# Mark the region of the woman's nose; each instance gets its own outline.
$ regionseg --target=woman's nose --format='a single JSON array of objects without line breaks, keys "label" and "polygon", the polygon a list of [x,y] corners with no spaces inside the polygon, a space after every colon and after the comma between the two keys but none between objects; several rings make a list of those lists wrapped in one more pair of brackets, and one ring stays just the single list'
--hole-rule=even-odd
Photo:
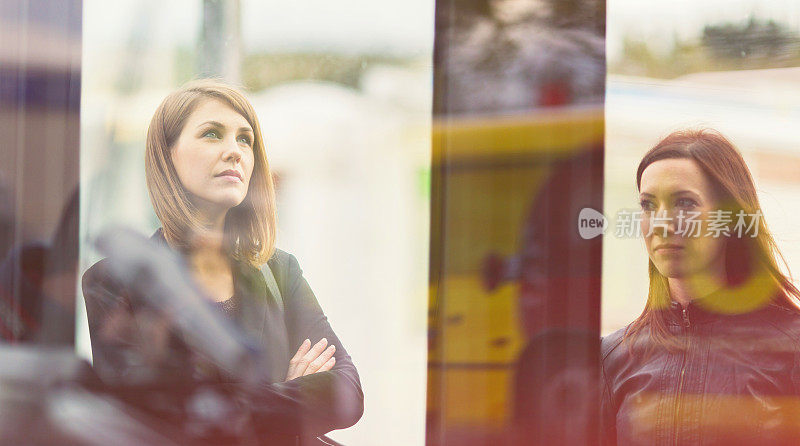
[{"label": "woman's nose", "polygon": [[654,231],[660,232],[663,237],[667,237],[669,233],[673,235],[676,231],[676,225],[677,225],[675,213],[671,209],[661,208],[655,214],[652,220],[652,224]]},{"label": "woman's nose", "polygon": [[223,160],[227,161],[232,160],[237,162],[241,160],[242,156],[242,149],[235,140],[225,144],[225,150],[223,154]]}]

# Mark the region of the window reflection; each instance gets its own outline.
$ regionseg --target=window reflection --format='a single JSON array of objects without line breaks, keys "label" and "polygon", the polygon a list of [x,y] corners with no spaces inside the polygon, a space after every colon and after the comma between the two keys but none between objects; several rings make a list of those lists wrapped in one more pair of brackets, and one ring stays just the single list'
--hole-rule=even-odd
[{"label": "window reflection", "polygon": [[[613,230],[605,233],[603,273],[603,425],[606,444],[667,441],[706,444],[790,444],[796,441],[796,390],[791,377],[795,343],[796,289],[787,275],[797,255],[791,240],[798,233],[792,196],[797,192],[796,180],[780,172],[797,161],[795,134],[784,131],[795,126],[794,106],[784,100],[796,94],[797,36],[796,8],[777,2],[708,2],[708,8],[689,11],[668,4],[649,9],[646,23],[637,2],[616,2],[608,15],[616,26],[609,29],[609,75],[606,101],[607,137],[606,215]],[[686,232],[680,216],[697,213],[696,231]],[[616,230],[633,222],[637,225],[635,238]],[[648,385],[657,382],[664,386],[656,390]]]},{"label": "window reflection", "polygon": [[3,136],[0,170],[0,336],[9,343],[72,345],[74,337],[75,277],[77,267],[78,195],[78,143],[80,75],[80,2],[33,2],[3,1],[2,6],[2,64],[0,70],[0,128]]},{"label": "window reflection", "polygon": [[593,444],[598,416],[596,395],[601,249],[601,237],[580,237],[577,224],[586,212],[603,212],[603,124],[605,3],[601,1],[563,2],[504,1],[487,3],[445,2],[437,4],[434,110],[428,406],[427,444]]},{"label": "window reflection", "polygon": [[[369,444],[392,422],[398,426],[394,444],[408,444],[423,438],[426,250],[429,162],[431,5],[391,6],[339,5],[335,11],[321,3],[319,15],[252,1],[178,1],[156,6],[153,2],[2,2],[2,57],[21,53],[20,60],[2,61],[2,129],[15,143],[2,146],[5,162],[0,167],[4,193],[0,199],[2,255],[0,278],[16,304],[32,305],[7,316],[10,341],[75,343],[79,354],[89,360],[95,347],[83,307],[84,295],[75,300],[76,279],[100,259],[122,251],[130,253],[120,264],[130,267],[137,248],[143,248],[151,269],[135,269],[126,285],[143,287],[165,285],[154,278],[168,270],[184,297],[192,295],[183,270],[148,249],[147,240],[131,235],[109,238],[107,231],[121,223],[140,233],[152,233],[160,223],[151,208],[143,175],[144,136],[152,113],[165,94],[192,78],[214,74],[243,85],[259,112],[277,182],[281,243],[296,252],[330,320],[342,328],[338,332],[373,384],[371,415],[355,428],[332,435],[350,444]],[[157,375],[142,371],[149,358],[131,358],[120,348],[114,351],[130,364],[128,379],[111,380],[100,356],[95,357],[95,377],[73,356],[52,358],[34,368],[63,370],[66,382],[82,384],[46,397],[58,434],[46,433],[40,442],[180,444],[186,433],[143,416],[152,402],[141,385]],[[196,336],[190,350],[211,352],[211,363],[245,363],[253,348],[207,318],[208,313],[189,306],[182,328]],[[199,394],[191,415],[213,422],[191,434],[213,436],[230,408],[212,393]],[[154,328],[152,345],[175,341],[156,329],[164,316],[142,310],[136,325]],[[63,325],[49,317],[49,298],[64,299]],[[326,416],[358,419],[358,411],[345,404]],[[107,334],[127,330],[120,318],[110,324]],[[171,360],[180,361],[182,349],[165,349]],[[353,22],[351,10],[374,11]],[[37,350],[25,360],[38,361],[47,356]],[[395,362],[387,366],[384,352],[395,351]],[[23,357],[4,352],[10,363]],[[37,375],[29,371],[1,379]],[[33,314],[33,325],[24,320],[23,313]],[[389,18],[382,12],[394,7]]]},{"label": "window reflection", "polygon": [[[145,133],[156,106],[169,92],[197,76],[216,75],[240,86],[257,113],[275,185],[278,226],[277,248],[293,253],[334,330],[357,366],[359,375],[369,390],[364,417],[351,428],[334,431],[329,436],[345,444],[369,444],[390,425],[397,425],[394,444],[412,444],[424,438],[425,285],[430,123],[430,47],[432,43],[432,6],[422,3],[374,4],[367,1],[333,5],[321,1],[298,8],[291,3],[191,1],[169,2],[157,8],[140,2],[86,2],[85,74],[92,79],[84,90],[82,182],[86,196],[82,223],[83,245],[81,273],[106,256],[91,242],[108,229],[121,223],[149,236],[161,225],[148,198],[144,161]],[[91,351],[89,324],[79,324],[81,349],[87,357]],[[396,352],[391,363],[386,363],[386,351]],[[292,355],[300,345],[291,345]]]},{"label": "window reflection", "polygon": [[[622,0],[610,5],[607,41],[604,1],[536,1],[448,2],[437,4],[433,92],[429,89],[432,22],[422,18],[433,4],[317,4],[302,12],[254,1],[100,2],[0,1],[0,131],[5,135],[0,166],[0,336],[4,341],[0,382],[25,382],[24,388],[0,385],[0,410],[47,398],[32,443],[106,441],[123,423],[130,440],[164,444],[182,441],[181,429],[153,425],[134,415],[152,403],[136,388],[123,395],[109,391],[116,372],[96,356],[94,372],[72,354],[72,344],[85,359],[102,344],[90,330],[76,278],[102,258],[141,248],[143,269],[120,279],[140,292],[145,307],[152,287],[185,297],[203,293],[179,259],[158,255],[145,236],[161,225],[148,197],[143,152],[148,121],[166,94],[194,77],[216,75],[243,86],[259,115],[274,176],[281,244],[293,251],[369,389],[365,417],[354,427],[330,435],[348,444],[416,444],[426,436],[429,444],[591,444],[598,427],[599,389],[606,391],[602,427],[621,444],[649,436],[678,440],[792,442],[797,391],[785,378],[793,363],[792,306],[772,296],[798,258],[796,212],[798,154],[795,141],[799,26],[795,8],[783,2],[706,2],[702,6]],[[652,300],[651,278],[685,247],[652,243],[671,227],[649,210],[674,215],[703,206],[702,199],[666,199],[662,182],[644,178],[650,194],[643,205],[634,179],[644,153],[677,129],[714,129],[735,145],[753,177],[759,209],[785,259],[752,281],[751,248],[700,243],[691,259],[701,263],[730,248],[744,253],[725,258],[726,277],[747,293],[723,293],[704,282],[699,301]],[[167,362],[195,361],[192,370],[216,376],[231,372],[239,382],[254,382],[252,369],[269,368],[227,320],[188,299],[170,311],[192,317],[168,320],[157,312],[140,311],[137,324],[151,328],[154,351],[139,357],[113,347],[128,376],[115,382],[144,384],[159,374],[146,367],[166,351]],[[608,347],[647,308],[646,315],[666,311],[661,342],[630,335],[634,360],[615,359],[616,344],[598,358],[598,331]],[[196,435],[219,435],[234,406],[212,390],[187,411],[219,425]],[[669,392],[624,388],[631,372],[658,365],[640,347],[677,367],[655,376]],[[0,427],[0,442],[20,443],[21,421],[9,415]],[[729,378],[750,380],[749,393],[705,380],[722,369]],[[125,339],[127,307],[99,339]],[[426,352],[424,278],[429,262],[431,288]],[[776,304],[791,316],[750,319]],[[54,381],[71,383],[64,391],[44,393],[40,386]],[[100,235],[122,223],[135,229],[106,239]],[[433,155],[428,154],[431,93],[433,97]],[[221,309],[238,316],[247,310],[232,304]],[[164,326],[189,333],[181,340]],[[160,376],[179,381],[183,374],[167,372]],[[430,215],[430,260],[425,247]],[[211,402],[212,412],[190,412]],[[607,365],[599,386],[597,364]],[[148,280],[172,271],[171,280]],[[124,270],[135,255],[120,258]]]}]

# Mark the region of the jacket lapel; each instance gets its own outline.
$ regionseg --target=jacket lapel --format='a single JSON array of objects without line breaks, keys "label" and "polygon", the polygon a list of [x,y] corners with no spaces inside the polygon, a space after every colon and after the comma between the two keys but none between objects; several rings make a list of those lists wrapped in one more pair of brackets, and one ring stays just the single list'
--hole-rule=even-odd
[{"label": "jacket lapel", "polygon": [[289,357],[288,339],[284,316],[282,301],[270,291],[262,274],[259,270],[245,262],[237,261],[235,269],[237,273],[234,279],[238,281],[237,291],[241,297],[241,326],[248,336],[259,341],[269,359],[269,377],[271,382],[283,381],[287,372]]},{"label": "jacket lapel", "polygon": [[[263,349],[268,361],[268,377],[271,382],[279,382],[285,379],[290,358],[289,351],[287,329],[285,324],[283,306],[281,296],[275,296],[268,288],[261,271],[246,262],[235,260],[231,262],[234,281],[235,292],[240,298],[240,305],[239,327],[248,338],[254,340]],[[168,246],[161,227],[150,238]]]}]

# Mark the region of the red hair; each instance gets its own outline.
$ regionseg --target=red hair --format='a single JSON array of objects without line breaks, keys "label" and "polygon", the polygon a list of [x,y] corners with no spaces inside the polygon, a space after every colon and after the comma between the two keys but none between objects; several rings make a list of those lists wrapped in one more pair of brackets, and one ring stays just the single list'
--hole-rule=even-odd
[{"label": "red hair", "polygon": [[[717,131],[709,129],[675,131],[660,141],[645,154],[638,167],[636,177],[636,187],[640,191],[642,174],[647,167],[657,161],[667,159],[689,159],[695,161],[714,187],[718,199],[719,209],[732,212],[733,217],[740,211],[749,216],[761,211],[753,179],[741,154],[730,141]],[[723,289],[725,299],[730,305],[728,312],[750,311],[765,305],[773,304],[798,311],[800,292],[790,278],[779,269],[778,258],[788,270],[785,259],[779,250],[762,216],[758,218],[756,236],[737,237],[733,234],[727,238],[725,249],[726,283]],[[641,315],[627,327],[625,334],[626,339],[649,327],[653,344],[672,348],[678,345],[667,329],[664,309],[668,308],[671,302],[667,278],[659,272],[654,263],[649,260],[649,290],[646,305]]]}]

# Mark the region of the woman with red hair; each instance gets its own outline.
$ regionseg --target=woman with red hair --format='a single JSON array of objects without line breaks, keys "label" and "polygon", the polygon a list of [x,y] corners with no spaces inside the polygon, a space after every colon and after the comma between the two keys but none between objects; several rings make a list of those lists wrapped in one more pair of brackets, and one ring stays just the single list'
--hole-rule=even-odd
[{"label": "woman with red hair", "polygon": [[636,178],[642,212],[641,228],[649,258],[649,293],[643,313],[628,326],[602,339],[603,439],[606,444],[794,444],[800,437],[800,311],[797,305],[800,292],[779,267],[778,258],[785,263],[762,216],[754,182],[741,155],[729,140],[713,130],[673,132],[645,154],[639,165]]}]

